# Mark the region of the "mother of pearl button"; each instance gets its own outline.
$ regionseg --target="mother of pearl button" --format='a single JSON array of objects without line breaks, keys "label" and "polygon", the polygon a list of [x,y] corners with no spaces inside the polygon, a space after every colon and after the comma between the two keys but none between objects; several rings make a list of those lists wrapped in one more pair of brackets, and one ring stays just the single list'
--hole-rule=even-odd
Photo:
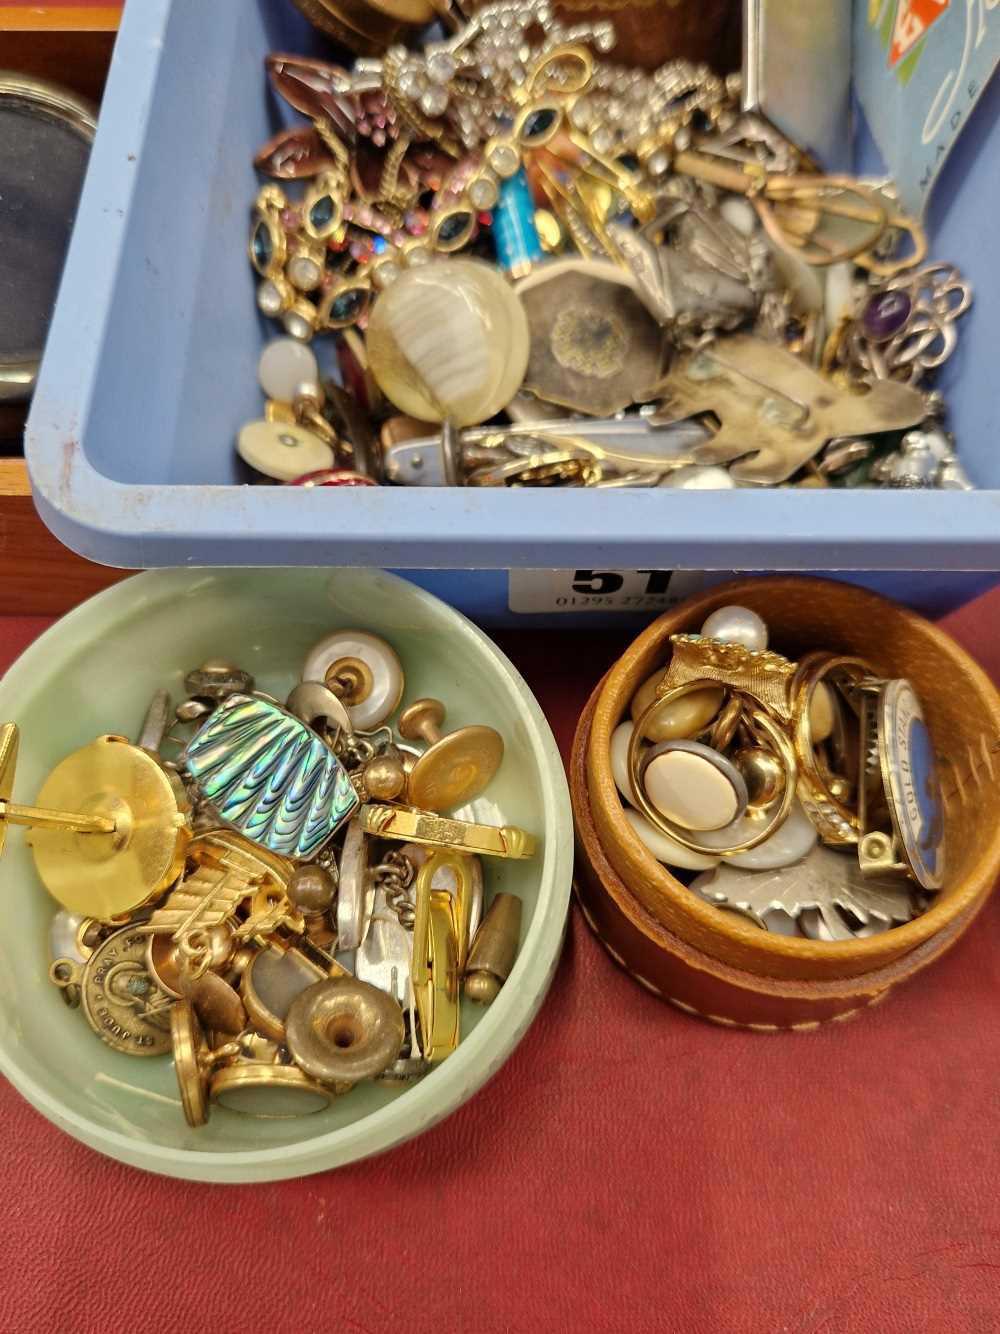
[{"label": "mother of pearl button", "polygon": [[[644,727],[643,736],[650,741],[656,742],[693,737],[714,719],[723,703],[725,692],[721,687],[708,687],[686,694],[659,708],[650,718]],[[637,721],[653,702],[657,687],[665,674],[662,668],[648,678],[639,688],[633,698],[630,708],[633,720]]]},{"label": "mother of pearl button", "polygon": [[366,631],[349,629],[334,631],[316,643],[309,651],[303,669],[303,680],[326,682],[328,673],[339,663],[353,659],[363,664],[371,674],[362,698],[346,701],[347,713],[354,728],[361,731],[373,730],[386,721],[396,710],[403,695],[404,677],[402,664],[394,649],[384,639]]},{"label": "mother of pearl button", "polygon": [[[795,800],[786,819],[772,835],[754,849],[725,858],[727,863],[748,871],[759,871],[775,869],[794,864],[804,859],[816,844],[819,835],[799,802]],[[761,830],[760,818],[745,817],[732,827],[708,834],[703,841],[709,844],[717,842],[721,846],[731,846],[749,839]]]},{"label": "mother of pearl button", "polygon": [[654,746],[642,762],[642,782],[648,800],[664,818],[683,828],[698,831],[718,830],[732,823],[745,811],[748,799],[745,781],[737,769],[725,756],[700,743],[688,741],[671,741]]},{"label": "mother of pearl button", "polygon": [[241,458],[259,473],[278,481],[291,481],[306,473],[332,467],[335,461],[333,449],[317,436],[295,424],[272,422],[261,420],[249,423],[241,429],[237,442],[237,450]]},{"label": "mother of pearl button", "polygon": [[814,687],[811,694],[809,706],[809,721],[812,744],[817,745],[828,739],[832,735],[835,725],[835,712],[838,706],[833,694],[826,684],[820,680]]},{"label": "mother of pearl button", "polygon": [[408,268],[380,296],[373,309],[367,333],[367,347],[372,374],[388,399],[404,412],[425,422],[449,421],[458,427],[485,421],[504,408],[523,383],[530,351],[530,335],[526,313],[517,294],[494,268],[478,260],[448,258]]},{"label": "mother of pearl button", "polygon": [[78,942],[79,930],[85,919],[84,915],[63,909],[55,914],[50,925],[50,953],[53,960],[67,958],[82,964],[86,961],[87,955],[81,950]]},{"label": "mother of pearl button", "polygon": [[638,811],[625,807],[623,814],[637,836],[656,860],[673,867],[692,870],[707,870],[718,865],[720,858],[687,849],[658,829]]},{"label": "mother of pearl button", "polygon": [[708,617],[702,626],[700,632],[702,636],[733,643],[739,643],[754,651],[762,651],[767,648],[768,632],[766,624],[757,613],[746,607],[732,605],[719,608]]},{"label": "mother of pearl button", "polygon": [[610,746],[610,758],[612,771],[615,782],[622,799],[631,805],[635,805],[635,798],[633,794],[628,772],[628,751],[634,728],[634,724],[626,720],[618,725],[612,734]]},{"label": "mother of pearl button", "polygon": [[294,337],[274,339],[263,350],[258,365],[258,377],[262,390],[268,398],[282,402],[290,402],[294,399],[296,388],[304,382],[315,383],[319,381],[319,368],[315,354],[308,346]]}]

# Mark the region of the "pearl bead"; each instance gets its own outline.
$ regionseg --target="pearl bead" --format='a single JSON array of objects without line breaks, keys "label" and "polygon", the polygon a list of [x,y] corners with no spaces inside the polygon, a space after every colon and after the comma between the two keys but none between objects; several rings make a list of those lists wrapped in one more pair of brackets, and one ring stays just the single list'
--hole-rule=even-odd
[{"label": "pearl bead", "polygon": [[302,314],[302,312],[293,308],[284,314],[283,323],[286,333],[293,339],[305,344],[311,339],[314,331],[314,324]]},{"label": "pearl bead", "polygon": [[658,829],[641,813],[630,808],[624,808],[624,816],[636,835],[656,860],[673,867],[692,870],[707,870],[718,865],[720,858],[687,849]]},{"label": "pearl bead", "polygon": [[613,732],[610,745],[610,758],[613,777],[622,799],[632,805],[636,803],[629,780],[627,758],[634,727],[630,721],[623,721]]},{"label": "pearl bead", "polygon": [[[816,844],[819,835],[799,802],[795,800],[785,821],[774,834],[753,849],[726,858],[727,863],[745,870],[770,870],[794,864],[804,859]],[[707,833],[704,837],[705,843],[726,846],[745,841],[761,830],[760,818],[746,817],[730,828]]]},{"label": "pearl bead", "polygon": [[297,386],[305,381],[318,382],[320,378],[318,362],[311,348],[294,338],[282,338],[271,341],[263,350],[258,365],[258,376],[261,387],[267,397],[282,402],[291,402]]},{"label": "pearl bead", "polygon": [[740,643],[750,650],[763,651],[768,647],[768,630],[766,624],[757,613],[748,608],[740,606],[724,606],[712,613],[703,624],[700,632],[702,636],[730,643]]},{"label": "pearl bead", "polygon": [[317,288],[323,276],[323,271],[320,265],[313,259],[307,256],[301,255],[293,258],[287,266],[286,273],[289,280],[298,290],[309,293]]},{"label": "pearl bead", "polygon": [[281,292],[273,281],[266,280],[258,287],[257,298],[258,306],[262,313],[271,318],[275,318],[281,314],[285,304]]},{"label": "pearl bead", "polygon": [[745,783],[738,770],[722,755],[694,742],[662,743],[671,748],[653,756],[644,766],[642,782],[649,801],[663,817],[684,828],[701,831],[718,830],[731,824],[746,809],[747,795]]},{"label": "pearl bead", "polygon": [[[683,696],[660,708],[649,720],[644,731],[644,739],[654,742],[693,737],[714,719],[722,705],[725,693],[722,688],[706,687]],[[661,669],[646,680],[633,697],[631,708],[633,720],[637,721],[651,704],[664,673]]]},{"label": "pearl bead", "polygon": [[661,487],[676,489],[735,489],[735,483],[730,473],[724,468],[717,466],[691,464],[671,471],[660,484]]}]

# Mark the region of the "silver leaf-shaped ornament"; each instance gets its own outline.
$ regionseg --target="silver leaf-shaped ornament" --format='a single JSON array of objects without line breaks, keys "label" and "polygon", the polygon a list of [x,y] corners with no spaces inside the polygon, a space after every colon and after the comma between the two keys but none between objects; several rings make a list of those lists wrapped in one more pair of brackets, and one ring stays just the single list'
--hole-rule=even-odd
[{"label": "silver leaf-shaped ornament", "polygon": [[910,882],[902,876],[863,877],[854,856],[834,851],[819,843],[802,862],[772,870],[751,872],[724,863],[697,879],[697,893],[710,902],[745,913],[764,927],[767,912],[779,909],[795,917],[804,909],[817,909],[833,938],[845,938],[845,924],[839,908],[867,925],[872,919],[891,924],[903,923],[913,918],[915,910]]}]

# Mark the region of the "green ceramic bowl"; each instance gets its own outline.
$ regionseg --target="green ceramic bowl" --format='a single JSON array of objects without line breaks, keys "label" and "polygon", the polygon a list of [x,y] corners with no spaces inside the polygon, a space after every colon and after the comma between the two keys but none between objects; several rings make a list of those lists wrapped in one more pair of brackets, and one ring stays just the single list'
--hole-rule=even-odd
[{"label": "green ceramic bowl", "polygon": [[0,872],[5,929],[0,934],[0,1068],[23,1095],[53,1123],[110,1157],[154,1172],[201,1180],[253,1183],[317,1172],[375,1154],[418,1134],[459,1107],[503,1064],[529,1026],[550,985],[562,943],[571,885],[572,815],[561,760],[546,721],[522,677],[482,631],[436,598],[384,571],[300,569],[162,570],[138,575],[92,599],[54,625],[16,662],[0,685],[0,718],[15,720],[23,730],[14,798],[30,804],[49,769],[69,751],[108,731],[136,735],[153,689],[164,685],[181,698],[184,671],[212,655],[233,658],[255,674],[259,687],[284,699],[312,642],[335,627],[363,627],[388,638],[403,659],[408,700],[431,693],[446,701],[449,727],[488,721],[506,737],[506,759],[486,794],[472,804],[473,819],[519,825],[540,836],[540,852],[529,862],[484,859],[488,894],[502,888],[520,894],[525,906],[520,952],[513,972],[493,1005],[483,1010],[463,1002],[463,1039],[457,1051],[421,1081],[401,1089],[362,1084],[321,1113],[292,1120],[258,1120],[216,1107],[207,1126],[194,1130],[185,1124],[170,1058],[135,1058],[114,1052],[94,1035],[80,1011],[70,1011],[47,979],[49,922],[57,907],[38,881],[22,830],[10,830]]}]

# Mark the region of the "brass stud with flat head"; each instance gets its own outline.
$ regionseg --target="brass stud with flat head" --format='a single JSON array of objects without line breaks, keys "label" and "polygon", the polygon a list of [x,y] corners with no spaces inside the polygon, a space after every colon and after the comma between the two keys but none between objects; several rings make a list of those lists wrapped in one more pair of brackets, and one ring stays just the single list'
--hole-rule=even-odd
[{"label": "brass stud with flat head", "polygon": [[421,698],[410,705],[401,713],[398,725],[400,735],[409,740],[423,739],[429,747],[416,762],[409,777],[407,788],[408,800],[415,806],[425,810],[442,811],[454,809],[472,800],[485,789],[499,768],[504,752],[503,738],[493,728],[480,725],[468,726],[445,735],[439,731],[445,717],[444,705],[437,699]]}]

